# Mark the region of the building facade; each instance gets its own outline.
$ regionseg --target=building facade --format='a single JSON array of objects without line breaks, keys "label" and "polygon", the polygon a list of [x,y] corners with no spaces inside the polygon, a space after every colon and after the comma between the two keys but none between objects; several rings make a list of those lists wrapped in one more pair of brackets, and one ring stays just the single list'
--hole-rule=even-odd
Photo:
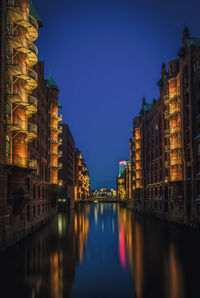
[{"label": "building facade", "polygon": [[68,125],[67,124],[63,124],[61,125],[62,129],[62,132],[61,136],[62,140],[62,144],[59,148],[60,152],[60,160],[59,160],[62,164],[62,169],[59,173],[60,189],[59,191],[60,197],[66,198],[70,207],[73,207],[74,203],[74,199],[75,177],[75,144],[74,139]]},{"label": "building facade", "polygon": [[[163,63],[161,71],[161,77],[158,83],[160,91],[160,96],[158,100],[153,100],[153,104],[147,104],[144,98],[139,116],[136,116],[133,121],[133,134],[130,140],[130,157],[129,186],[130,190],[128,194],[128,185],[124,186],[126,190],[126,197],[130,199],[129,204],[136,210],[158,216],[173,221],[189,225],[198,225],[200,217],[200,155],[200,91],[199,87],[200,77],[200,39],[192,37],[186,27],[183,33],[182,44],[178,54],[178,58],[168,62],[168,68]],[[127,169],[126,176],[129,174]],[[123,181],[127,182],[127,178]]]},{"label": "building facade", "polygon": [[80,150],[76,148],[75,151],[75,185],[74,196],[75,200],[85,199],[89,198],[90,194],[90,183],[89,172],[87,166]]},{"label": "building facade", "polygon": [[1,36],[0,51],[0,152],[0,249],[4,248],[20,239],[49,219],[51,215],[56,209],[56,203],[58,183],[58,171],[62,167],[58,162],[58,158],[59,154],[58,150],[59,141],[59,134],[61,130],[58,124],[62,119],[58,112],[59,105],[58,98],[58,89],[51,75],[46,81],[44,78],[44,62],[38,62],[38,50],[34,42],[38,36],[38,29],[42,24],[41,20],[31,2],[27,0],[2,0],[0,4],[0,32]]}]

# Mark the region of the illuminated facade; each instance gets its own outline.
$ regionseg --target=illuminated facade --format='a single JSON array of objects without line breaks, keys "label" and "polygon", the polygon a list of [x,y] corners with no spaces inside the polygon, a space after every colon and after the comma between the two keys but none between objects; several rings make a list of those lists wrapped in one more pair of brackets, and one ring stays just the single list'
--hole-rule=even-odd
[{"label": "illuminated facade", "polygon": [[89,172],[86,164],[81,152],[76,147],[75,152],[75,183],[74,196],[75,200],[86,199],[90,197],[90,183]]},{"label": "illuminated facade", "polygon": [[31,122],[31,116],[37,112],[37,98],[32,95],[33,90],[37,88],[38,84],[38,74],[33,68],[37,61],[38,50],[34,43],[38,36],[38,22],[30,13],[29,1],[22,1],[18,4],[13,1],[8,1],[7,5],[7,23],[6,34],[7,38],[6,51],[6,63],[7,67],[6,72],[6,89],[5,91],[7,96],[6,111],[6,120],[7,124],[6,137],[6,160],[7,164],[26,168],[35,169],[37,168],[37,161],[30,158],[28,145],[33,139],[37,137],[37,126]]},{"label": "illuminated facade", "polygon": [[58,161],[59,154],[58,145],[60,144],[59,135],[61,132],[61,128],[58,123],[63,119],[58,112],[59,105],[58,98],[58,89],[51,75],[46,81],[44,78],[44,62],[38,62],[38,49],[34,43],[38,36],[38,29],[42,24],[41,20],[31,2],[27,0],[2,0],[0,14],[1,27],[0,84],[1,84],[0,109],[0,188],[2,192],[0,199],[0,249],[23,237],[50,218],[51,214],[56,211],[56,205],[58,182],[58,170],[63,167]]},{"label": "illuminated facade", "polygon": [[182,45],[178,53],[178,58],[169,62],[167,67],[163,64],[162,66],[161,77],[158,83],[160,90],[160,96],[158,100],[153,100],[153,104],[147,104],[144,98],[142,108],[140,112],[140,116],[135,117],[133,121],[133,135],[130,141],[130,164],[131,186],[131,205],[135,209],[154,215],[185,224],[195,225],[199,224],[200,214],[200,151],[200,124],[199,120],[200,108],[200,92],[198,86],[199,82],[200,58],[200,39],[191,37],[187,28],[185,28],[183,34]]},{"label": "illuminated facade", "polygon": [[62,131],[61,136],[62,140],[62,144],[59,148],[60,157],[58,161],[62,163],[62,170],[59,171],[59,198],[66,198],[70,207],[73,207],[74,199],[75,176],[75,144],[74,139],[68,125],[67,124],[63,124],[61,125]]},{"label": "illuminated facade", "polygon": [[119,162],[119,174],[116,179],[116,186],[117,184],[116,191],[117,197],[120,199],[125,199],[129,197],[129,188],[130,178],[129,180],[130,174],[130,162],[124,160]]},{"label": "illuminated facade", "polygon": [[129,163],[128,161],[122,160],[124,161],[120,161],[119,164],[119,175],[117,176],[121,176],[123,174],[123,170],[126,168]]},{"label": "illuminated facade", "polygon": [[139,116],[134,118],[133,129],[133,146],[132,151],[133,149],[132,158],[132,168],[133,166],[132,176],[133,184],[132,182],[133,188],[133,194],[134,196],[139,195],[140,197],[142,190],[143,186],[142,175],[142,162],[141,158],[142,142],[142,130],[141,117]]}]

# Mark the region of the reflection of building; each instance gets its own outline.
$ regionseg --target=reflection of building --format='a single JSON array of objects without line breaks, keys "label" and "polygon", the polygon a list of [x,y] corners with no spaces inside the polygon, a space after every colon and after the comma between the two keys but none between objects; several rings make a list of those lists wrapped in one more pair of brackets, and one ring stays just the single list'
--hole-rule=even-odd
[{"label": "reflection of building", "polygon": [[[187,224],[199,224],[200,206],[199,202],[200,194],[200,163],[199,154],[200,150],[199,135],[199,130],[200,124],[199,119],[200,109],[198,84],[199,78],[199,64],[200,42],[200,38],[192,38],[186,27],[183,33],[182,45],[178,53],[178,58],[169,62],[167,68],[163,63],[161,73],[161,77],[158,83],[160,90],[160,98],[156,101],[154,99],[152,104],[148,104],[143,100],[142,108],[140,112],[140,116],[135,117],[133,121],[133,133],[130,143],[130,173],[131,177],[129,185],[129,193],[133,202],[128,201],[133,205],[135,209],[164,217],[170,220]],[[127,172],[119,185],[124,184],[127,199]]]},{"label": "reflection of building", "polygon": [[[49,297],[56,298],[69,297],[75,275],[76,264],[82,261],[85,245],[86,247],[89,228],[89,206],[81,206],[83,207],[75,211],[75,216],[70,219],[66,214],[60,213],[53,218],[52,222],[44,226],[39,233],[35,233],[24,241],[10,248],[6,253],[6,259],[4,254],[0,255],[0,261],[1,265],[0,272],[1,281],[0,286],[2,297],[13,297],[13,294],[20,297],[23,288],[24,297]],[[8,258],[11,261],[8,265]],[[12,269],[7,270],[12,267]]]},{"label": "reflection of building", "polygon": [[77,251],[78,261],[81,262],[82,262],[83,256],[83,252],[85,247],[87,243],[89,228],[89,220],[88,215],[89,217],[90,206],[88,205],[86,206],[83,207],[85,208],[80,208],[76,210],[75,209],[74,220],[74,230],[75,242],[75,246]]},{"label": "reflection of building", "polygon": [[75,154],[75,200],[80,199],[84,199],[89,198],[90,194],[90,181],[88,169],[84,159],[82,156],[82,153],[76,147]]},{"label": "reflection of building", "polygon": [[70,205],[73,206],[74,197],[75,177],[75,143],[73,137],[69,128],[67,124],[62,124],[62,135],[61,133],[62,139],[62,144],[60,147],[59,151],[60,157],[61,155],[60,160],[62,164],[62,169],[59,173],[60,188],[59,193],[59,197],[63,197],[70,201]]},{"label": "reflection of building", "polygon": [[[158,225],[157,221],[151,221],[140,216],[138,217],[128,210],[118,206],[119,246],[119,259],[123,268],[129,266],[130,268],[136,295],[135,296],[139,298],[146,297],[169,297],[180,298],[184,297],[185,289],[184,270],[181,265],[184,261],[184,255],[177,253],[179,248],[181,252],[181,243],[184,242],[185,236],[184,232],[180,234],[180,230],[172,230],[172,235],[170,232],[170,227],[168,231],[168,237],[166,237],[166,225]],[[182,260],[179,259],[181,256]]]}]

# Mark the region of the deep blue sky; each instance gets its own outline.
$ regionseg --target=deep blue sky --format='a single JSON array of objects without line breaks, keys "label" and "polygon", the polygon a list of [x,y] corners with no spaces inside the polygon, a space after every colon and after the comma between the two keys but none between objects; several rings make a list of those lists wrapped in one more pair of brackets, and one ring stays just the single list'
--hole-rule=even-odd
[{"label": "deep blue sky", "polygon": [[40,29],[37,44],[39,48],[39,59],[45,61],[45,75],[52,73],[60,89],[60,99],[63,105],[64,122],[68,123],[76,142],[76,146],[82,151],[88,165],[92,184],[92,188],[106,187],[115,187],[115,180],[118,170],[118,160],[129,159],[129,142],[132,119],[138,112],[141,106],[141,102],[143,95],[150,101],[159,94],[157,84],[160,74],[162,63],[174,58],[181,44],[182,33],[184,25],[188,25],[192,35],[200,37],[200,20],[199,16],[200,2],[196,0],[167,0],[60,0],[34,0],[35,5],[43,21],[44,28]]}]

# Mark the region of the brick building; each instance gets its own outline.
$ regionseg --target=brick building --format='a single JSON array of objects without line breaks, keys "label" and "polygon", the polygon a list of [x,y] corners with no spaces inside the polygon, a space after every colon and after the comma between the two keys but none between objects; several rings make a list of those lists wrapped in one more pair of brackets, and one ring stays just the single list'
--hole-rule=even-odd
[{"label": "brick building", "polygon": [[51,75],[46,81],[44,78],[44,64],[38,61],[37,55],[39,51],[34,43],[38,36],[38,29],[42,24],[41,20],[31,3],[27,0],[2,0],[0,4],[0,32],[1,36],[0,51],[0,152],[0,187],[1,191],[0,200],[0,249],[18,240],[47,220],[55,210],[58,182],[58,172],[62,165],[58,163],[58,145],[63,141],[59,139],[59,134],[61,130],[58,124],[63,118],[58,114],[59,103],[58,100],[58,89]]},{"label": "brick building", "polygon": [[60,191],[60,195],[63,197],[67,198],[68,202],[71,207],[73,207],[74,198],[75,176],[75,142],[68,125],[67,124],[63,124],[61,125],[62,129],[62,133],[61,136],[62,140],[62,144],[59,148],[60,152],[61,155],[60,160],[62,164],[62,169],[59,173],[59,180],[61,180]]},{"label": "brick building", "polygon": [[76,148],[75,151],[75,188],[74,192],[75,196],[75,200],[79,199],[84,199],[89,198],[90,194],[90,183],[89,172],[87,166],[80,150]]},{"label": "brick building", "polygon": [[126,194],[127,198],[132,198],[128,202],[138,211],[160,216],[169,220],[186,224],[195,225],[199,224],[200,214],[200,131],[200,66],[200,39],[192,37],[186,27],[183,33],[182,45],[178,53],[178,58],[168,62],[168,68],[163,63],[161,71],[161,77],[158,83],[160,90],[160,96],[158,100],[153,100],[153,104],[148,104],[143,100],[140,116],[136,116],[133,121],[133,135],[130,141],[130,165],[131,197]]}]

